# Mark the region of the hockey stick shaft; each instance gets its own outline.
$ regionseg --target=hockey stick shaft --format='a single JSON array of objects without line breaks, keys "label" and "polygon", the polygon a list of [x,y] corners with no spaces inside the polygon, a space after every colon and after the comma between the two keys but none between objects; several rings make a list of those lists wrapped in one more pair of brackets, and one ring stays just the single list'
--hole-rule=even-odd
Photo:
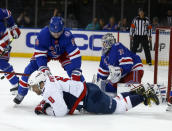
[{"label": "hockey stick shaft", "polygon": [[12,72],[8,72],[0,71],[0,73],[13,74],[23,76],[30,76],[30,74],[18,73]]}]

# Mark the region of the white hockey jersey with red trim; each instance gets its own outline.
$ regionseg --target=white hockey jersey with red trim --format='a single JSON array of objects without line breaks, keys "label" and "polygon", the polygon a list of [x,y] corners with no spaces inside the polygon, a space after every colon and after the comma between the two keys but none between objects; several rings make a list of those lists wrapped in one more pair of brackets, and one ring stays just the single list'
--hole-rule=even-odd
[{"label": "white hockey jersey with red trim", "polygon": [[43,100],[44,100],[52,106],[46,109],[46,113],[49,115],[59,116],[63,116],[69,113],[70,114],[72,114],[74,112],[78,105],[86,95],[86,85],[81,82],[71,80],[67,78],[57,77],[49,76],[51,77],[48,77],[45,83],[43,94]]}]

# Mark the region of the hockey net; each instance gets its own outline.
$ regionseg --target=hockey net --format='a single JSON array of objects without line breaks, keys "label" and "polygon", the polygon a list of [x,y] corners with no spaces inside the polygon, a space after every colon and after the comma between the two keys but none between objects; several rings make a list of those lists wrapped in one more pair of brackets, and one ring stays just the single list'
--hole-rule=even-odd
[{"label": "hockey net", "polygon": [[158,27],[160,28],[156,28],[155,45],[155,54],[154,71],[154,84],[164,83],[167,87],[167,98],[168,100],[171,91],[172,85],[172,27]]}]

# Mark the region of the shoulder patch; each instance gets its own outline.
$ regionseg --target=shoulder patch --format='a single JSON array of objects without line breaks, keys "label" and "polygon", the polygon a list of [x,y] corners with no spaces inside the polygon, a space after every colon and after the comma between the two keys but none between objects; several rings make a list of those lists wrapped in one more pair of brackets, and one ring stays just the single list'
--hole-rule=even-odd
[{"label": "shoulder patch", "polygon": [[65,36],[69,37],[71,34],[69,31],[66,31],[64,32]]}]

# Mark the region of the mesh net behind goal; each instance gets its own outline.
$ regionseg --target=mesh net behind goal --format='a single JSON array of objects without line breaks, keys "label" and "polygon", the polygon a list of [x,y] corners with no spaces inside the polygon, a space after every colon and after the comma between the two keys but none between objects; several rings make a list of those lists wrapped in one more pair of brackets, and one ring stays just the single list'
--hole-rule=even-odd
[{"label": "mesh net behind goal", "polygon": [[169,97],[171,88],[172,86],[172,53],[172,28],[167,28],[163,27],[161,28],[157,28],[156,30],[155,47],[155,60],[154,80],[154,84],[162,83],[166,85],[167,87],[167,98]]}]

